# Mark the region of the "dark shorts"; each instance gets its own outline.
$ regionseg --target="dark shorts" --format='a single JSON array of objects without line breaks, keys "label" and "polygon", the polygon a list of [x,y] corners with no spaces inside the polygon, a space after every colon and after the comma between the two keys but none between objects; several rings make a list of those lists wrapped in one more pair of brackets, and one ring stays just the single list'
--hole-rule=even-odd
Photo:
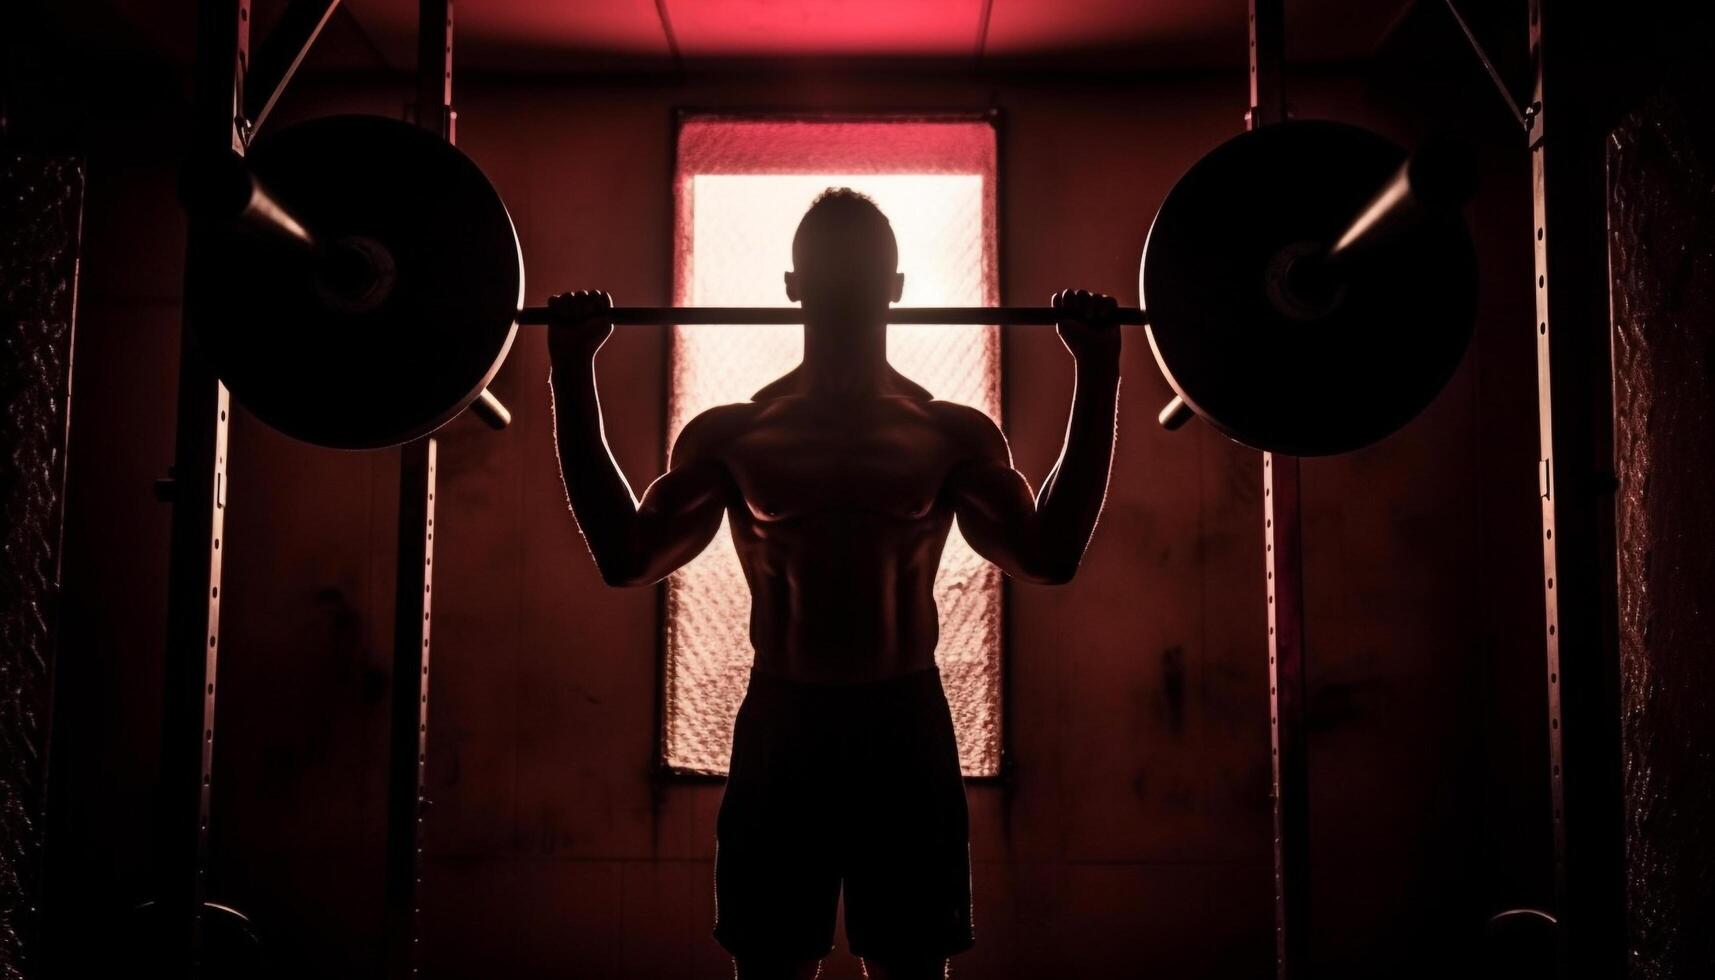
[{"label": "dark shorts", "polygon": [[820,958],[831,952],[837,903],[844,886],[846,931],[852,953],[883,963],[945,958],[973,945],[967,807],[950,713],[937,671],[931,669],[881,681],[847,686],[807,685],[754,671],[736,720],[730,772],[717,822],[715,939],[735,957],[801,961]]}]

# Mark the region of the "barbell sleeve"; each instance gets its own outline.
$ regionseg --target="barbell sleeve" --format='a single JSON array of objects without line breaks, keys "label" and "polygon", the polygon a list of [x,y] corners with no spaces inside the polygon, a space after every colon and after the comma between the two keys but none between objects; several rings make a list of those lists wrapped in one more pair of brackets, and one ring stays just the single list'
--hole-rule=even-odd
[{"label": "barbell sleeve", "polygon": [[1336,238],[1327,255],[1328,262],[1343,264],[1371,253],[1408,231],[1425,217],[1456,211],[1474,196],[1478,181],[1478,166],[1474,151],[1466,144],[1453,139],[1428,144],[1409,157]]},{"label": "barbell sleeve", "polygon": [[180,173],[179,189],[181,200],[189,213],[212,220],[230,222],[264,238],[312,252],[318,247],[316,238],[255,176],[238,153],[229,152],[198,158],[188,163]]},{"label": "barbell sleeve", "polygon": [[[606,311],[606,321],[619,325],[800,325],[805,322],[803,308],[793,307],[616,307]],[[1041,325],[1058,323],[1063,317],[1062,311],[1051,307],[890,307],[885,317],[888,324],[939,325]],[[527,307],[519,312],[518,323],[525,325],[545,325],[551,321],[548,307]],[[1145,311],[1137,308],[1119,308],[1117,321],[1123,325],[1144,325],[1148,322]]]}]

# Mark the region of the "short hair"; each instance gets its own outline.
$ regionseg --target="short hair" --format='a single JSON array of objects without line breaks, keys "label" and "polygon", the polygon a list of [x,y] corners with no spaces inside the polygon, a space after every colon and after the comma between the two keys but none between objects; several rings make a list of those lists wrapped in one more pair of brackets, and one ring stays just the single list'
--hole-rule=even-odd
[{"label": "short hair", "polygon": [[870,197],[848,187],[830,187],[816,197],[802,218],[793,239],[792,255],[795,268],[803,268],[806,257],[826,249],[817,247],[833,238],[844,239],[864,247],[856,254],[871,255],[885,263],[887,271],[897,271],[898,245],[889,220]]}]

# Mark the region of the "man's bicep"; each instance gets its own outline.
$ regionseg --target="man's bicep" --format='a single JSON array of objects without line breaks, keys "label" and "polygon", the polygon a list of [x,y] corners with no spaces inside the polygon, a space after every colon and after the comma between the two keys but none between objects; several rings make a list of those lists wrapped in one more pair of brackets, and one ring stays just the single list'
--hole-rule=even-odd
[{"label": "man's bicep", "polygon": [[719,436],[722,429],[720,408],[699,414],[685,426],[673,447],[668,471],[648,487],[639,503],[639,514],[647,520],[689,523],[688,531],[710,522],[717,524],[724,507],[728,477],[719,453]]},{"label": "man's bicep", "polygon": [[1011,572],[1034,520],[1034,502],[1027,480],[1007,463],[991,459],[968,462],[955,471],[949,487],[954,514],[961,534],[977,553]]},{"label": "man's bicep", "polygon": [[721,451],[726,437],[736,420],[737,406],[719,406],[696,415],[684,426],[672,449],[668,472],[651,484],[639,504],[639,515],[654,523],[669,522],[672,526],[668,532],[701,536],[696,546],[700,549],[714,533],[724,508],[729,480]]},{"label": "man's bicep", "polygon": [[715,460],[697,459],[677,465],[651,483],[642,496],[638,509],[640,513],[648,512],[660,515],[685,513],[711,506],[718,510],[725,499],[722,491],[726,482],[724,468]]},{"label": "man's bicep", "polygon": [[700,554],[718,530],[725,506],[729,478],[718,452],[721,415],[718,409],[703,413],[687,424],[674,444],[669,471],[650,484],[639,501],[630,537],[630,566],[625,577],[631,584],[646,584],[660,579]]},{"label": "man's bicep", "polygon": [[1029,484],[1022,475],[1005,462],[987,459],[967,462],[957,468],[949,482],[950,495],[956,515],[962,520],[966,519],[990,522],[1003,522],[1034,511],[1034,502]]},{"label": "man's bicep", "polygon": [[1013,468],[1010,447],[997,425],[982,412],[964,406],[949,405],[952,421],[951,434],[962,458],[949,474],[948,486],[956,512],[962,522],[1004,522],[1010,517],[1034,509],[1031,490],[1026,479]]},{"label": "man's bicep", "polygon": [[1012,576],[1035,580],[1034,560],[1038,547],[1039,529],[1034,494],[1026,478],[1013,467],[1010,448],[998,427],[985,414],[958,406],[953,416],[955,436],[966,458],[951,471],[947,484],[948,496],[961,534],[976,552]]},{"label": "man's bicep", "polygon": [[717,463],[702,461],[672,469],[647,487],[639,506],[632,542],[634,564],[628,577],[636,585],[657,581],[697,556],[708,544],[718,530],[724,510],[726,480],[724,471]]}]

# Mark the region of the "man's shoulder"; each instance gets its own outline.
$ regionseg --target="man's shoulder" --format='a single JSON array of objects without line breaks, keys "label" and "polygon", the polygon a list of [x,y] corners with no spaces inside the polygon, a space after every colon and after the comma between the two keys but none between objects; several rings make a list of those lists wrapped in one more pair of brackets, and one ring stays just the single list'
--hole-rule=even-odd
[{"label": "man's shoulder", "polygon": [[681,438],[691,435],[702,437],[714,437],[724,434],[731,434],[753,419],[761,406],[754,402],[736,402],[717,405],[699,412],[688,421],[681,432]]},{"label": "man's shoulder", "polygon": [[754,417],[758,407],[755,403],[743,402],[718,405],[700,412],[686,423],[675,440],[672,453],[675,463],[695,457],[716,453],[729,441],[744,430]]},{"label": "man's shoulder", "polygon": [[926,402],[925,407],[930,415],[953,441],[973,456],[1009,456],[1005,439],[999,427],[989,415],[977,408],[957,402],[936,399]]},{"label": "man's shoulder", "polygon": [[1000,430],[991,417],[980,409],[958,402],[937,399],[933,399],[924,403],[927,411],[937,420],[950,427],[975,431]]}]

